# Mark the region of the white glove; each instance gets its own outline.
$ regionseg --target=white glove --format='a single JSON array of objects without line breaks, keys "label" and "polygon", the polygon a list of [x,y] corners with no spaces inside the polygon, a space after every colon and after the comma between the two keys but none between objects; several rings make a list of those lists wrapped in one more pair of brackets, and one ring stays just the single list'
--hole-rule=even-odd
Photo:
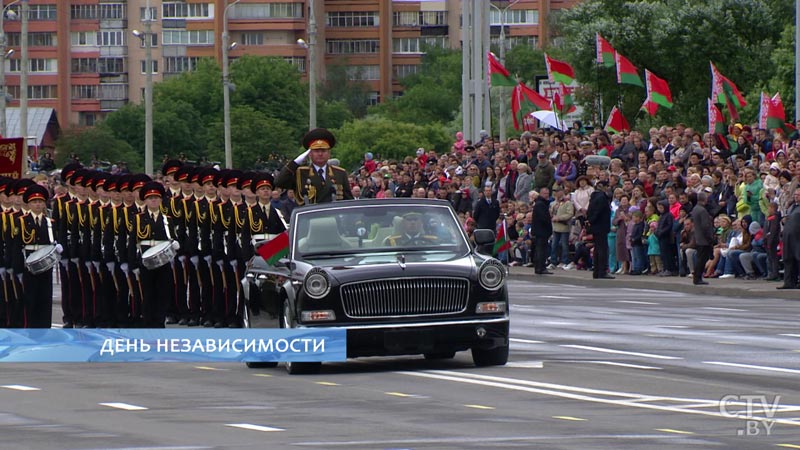
[{"label": "white glove", "polygon": [[62,267],[66,269],[67,268],[68,260],[62,259],[61,260],[60,258],[59,263]]},{"label": "white glove", "polygon": [[113,273],[114,271],[115,266],[115,262],[105,262],[106,266],[109,272]]},{"label": "white glove", "polygon": [[92,264],[93,266],[94,264],[95,272],[99,272],[100,262],[98,261],[93,261]]},{"label": "white glove", "polygon": [[225,270],[223,268],[224,261],[222,260],[217,260],[216,263],[221,271]]},{"label": "white glove", "polygon": [[63,253],[63,246],[60,244],[56,244],[55,247],[56,252],[60,255],[61,254]]},{"label": "white glove", "polygon": [[205,261],[209,266],[210,267],[212,259],[211,255],[207,255],[209,256],[205,256],[204,259]]},{"label": "white glove", "polygon": [[178,257],[178,260],[183,264],[185,264],[187,260],[187,257],[184,255],[182,255]]},{"label": "white glove", "polygon": [[307,149],[307,150],[296,158],[295,158],[294,162],[298,165],[302,164],[307,158],[309,153],[310,153],[310,149]]},{"label": "white glove", "polygon": [[192,256],[191,258],[190,256],[190,261],[193,265],[197,266],[199,262],[199,257],[197,256]]},{"label": "white glove", "polygon": [[88,271],[89,270],[90,270],[92,266],[92,262],[90,261],[86,261],[84,264]]},{"label": "white glove", "polygon": [[78,265],[79,261],[79,259],[77,258],[73,258],[69,260],[71,261],[69,262],[71,262],[76,265]]},{"label": "white glove", "polygon": [[1,269],[0,267],[0,279],[4,279],[6,274],[6,270],[3,266]]},{"label": "white glove", "polygon": [[140,268],[139,270],[138,268],[133,270],[133,274],[138,278],[140,277]]},{"label": "white glove", "polygon": [[129,269],[129,267],[127,263],[123,263],[120,265],[120,269],[126,274],[128,273]]},{"label": "white glove", "polygon": [[172,249],[176,251],[180,249],[180,243],[177,241],[173,240],[171,243],[171,245]]},{"label": "white glove", "polygon": [[17,274],[16,275],[18,283],[22,284],[23,282],[23,274],[21,273]]},{"label": "white glove", "polygon": [[230,261],[230,263],[234,269],[236,269],[238,265],[238,260],[234,259]]}]

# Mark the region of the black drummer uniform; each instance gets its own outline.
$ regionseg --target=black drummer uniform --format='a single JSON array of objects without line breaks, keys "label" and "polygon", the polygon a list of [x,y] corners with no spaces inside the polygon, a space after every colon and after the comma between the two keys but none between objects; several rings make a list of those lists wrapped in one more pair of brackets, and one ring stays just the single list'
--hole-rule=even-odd
[{"label": "black drummer uniform", "polygon": [[[198,247],[198,258],[197,269],[199,282],[201,290],[201,308],[202,326],[211,327],[222,319],[214,315],[216,285],[212,276],[212,216],[215,212],[212,206],[213,201],[204,196],[195,201],[195,219]],[[204,169],[198,177],[198,183],[201,187],[207,183],[213,183],[217,172],[212,169]]]},{"label": "black drummer uniform", "polygon": [[[142,256],[151,248],[165,242],[173,241],[175,235],[173,227],[169,222],[169,218],[160,209],[154,212],[147,209],[134,217],[134,228],[129,240],[128,256],[131,266],[139,272],[142,301],[142,325],[147,328],[165,328],[167,304],[173,301],[173,274],[171,261],[156,268],[149,269],[142,264]],[[156,182],[147,182],[139,193],[140,200],[144,200],[151,196],[158,196],[162,198],[166,195],[163,186]]]},{"label": "black drummer uniform", "polygon": [[[11,208],[7,213],[10,223],[8,239],[6,243],[6,259],[5,263],[8,276],[9,296],[7,304],[7,319],[9,328],[22,328],[26,327],[25,306],[24,273],[24,257],[20,248],[15,244],[15,240],[19,238],[20,233],[19,220],[25,215],[25,211]],[[32,179],[17,179],[7,191],[13,196],[24,197],[26,189],[37,184]]]},{"label": "black drummer uniform", "polygon": [[107,175],[101,172],[93,172],[86,183],[89,194],[89,202],[88,200],[90,247],[87,268],[90,274],[94,297],[93,323],[100,327],[109,327],[110,313],[106,294],[108,290],[106,283],[108,277],[104,277],[101,269],[104,269],[102,248],[104,224],[103,206],[99,199],[98,190],[103,187]]},{"label": "black drummer uniform", "polygon": [[[248,260],[255,254],[254,243],[260,241],[269,240],[286,230],[282,217],[282,213],[270,204],[257,203],[250,205],[245,214],[245,224],[242,229],[241,242]],[[254,178],[251,184],[251,189],[254,193],[262,186],[267,186],[272,187],[273,177],[268,174],[257,174]]]},{"label": "black drummer uniform", "polygon": [[[214,221],[213,226],[212,252],[218,276],[214,282],[218,283],[216,292],[223,294],[216,304],[215,315],[221,319],[214,324],[215,328],[226,326],[232,328],[238,327],[237,312],[237,297],[238,293],[233,264],[236,257],[235,220],[235,206],[231,199],[218,196],[218,200],[213,204],[215,213],[212,217]],[[227,188],[229,184],[235,185],[238,180],[237,172],[225,169],[220,171],[215,183],[218,188]]]},{"label": "black drummer uniform", "polygon": [[143,202],[140,204],[141,199],[140,193],[146,184],[153,180],[145,174],[132,174],[126,189],[133,194],[134,202],[126,207],[124,214],[127,230],[127,240],[125,244],[127,277],[132,288],[129,298],[129,305],[130,309],[129,320],[131,327],[142,327],[146,326],[144,322],[143,313],[144,312],[142,282],[139,271],[133,271],[137,267],[138,261],[134,258],[130,257],[132,251],[136,252],[136,248],[131,248],[131,241],[135,236],[135,219],[137,215],[143,212],[146,208]]},{"label": "black drummer uniform", "polygon": [[[184,324],[190,326],[198,326],[200,322],[200,288],[197,270],[198,258],[197,227],[196,222],[195,199],[192,188],[185,192],[182,185],[180,196],[174,200],[177,214],[182,214],[181,219],[176,221],[175,231],[180,247],[176,253],[182,274],[180,278],[186,294],[185,305],[183,305],[183,312],[179,319],[179,324]],[[176,181],[188,184],[193,183],[192,179],[200,176],[193,167],[183,166],[176,171],[175,176]]]},{"label": "black drummer uniform", "polygon": [[[175,189],[176,173],[183,163],[177,160],[168,160],[162,165],[161,172],[163,178],[170,181],[170,186],[165,187],[165,195],[162,200],[162,210],[171,220],[175,224],[176,240],[181,244],[181,237],[185,232],[184,213],[182,209],[180,188]],[[183,264],[181,260],[181,255],[176,252],[175,258],[171,265],[173,273],[173,300],[167,306],[166,324],[179,324],[185,325],[188,323],[187,290],[184,274]]]},{"label": "black drummer uniform", "polygon": [[[107,321],[109,327],[120,327],[127,325],[127,285],[120,267],[118,252],[118,238],[124,227],[122,219],[124,205],[121,201],[117,205],[111,201],[102,208],[102,263],[100,268],[104,279]],[[120,177],[112,175],[105,182],[104,189],[109,192],[119,192]]]},{"label": "black drummer uniform", "polygon": [[[62,328],[72,328],[79,313],[80,299],[73,298],[73,288],[68,268],[70,256],[70,229],[67,217],[68,202],[73,198],[70,194],[58,194],[52,200],[52,215],[56,232],[56,239],[63,247],[62,257],[59,261],[59,274],[61,297],[62,321]],[[77,169],[81,168],[80,164],[70,163],[63,168],[60,175],[63,184],[68,184]]]},{"label": "black drummer uniform", "polygon": [[[240,278],[239,273],[241,251],[239,247],[239,236],[241,228],[239,224],[239,208],[241,201],[241,194],[230,196],[226,205],[222,208],[221,217],[221,223],[224,227],[224,241],[225,255],[224,274],[226,281],[226,309],[224,318],[228,328],[237,328],[241,326],[240,313],[240,307],[242,303]],[[237,189],[239,180],[244,174],[238,170],[229,170],[222,178],[220,185],[230,189]]]},{"label": "black drummer uniform", "polygon": [[[24,290],[23,323],[23,328],[52,328],[53,280],[53,266],[37,274],[31,273],[26,264],[27,258],[39,250],[51,249],[55,252],[52,256],[57,258],[57,250],[52,246],[56,243],[54,225],[52,219],[48,218],[46,212],[37,216],[31,213],[17,217],[17,232],[12,244],[16,247],[13,264],[15,273],[22,273]],[[47,202],[49,195],[47,189],[39,185],[34,185],[26,188],[23,198],[25,203],[35,200],[41,200]]]},{"label": "black drummer uniform", "polygon": [[[7,302],[9,297],[8,293],[7,278],[7,271],[5,263],[7,247],[11,243],[10,238],[7,239],[7,232],[11,227],[9,216],[4,205],[0,206],[0,328],[4,328],[8,326]],[[5,177],[0,177],[0,193],[7,195],[7,188],[12,180]]]}]

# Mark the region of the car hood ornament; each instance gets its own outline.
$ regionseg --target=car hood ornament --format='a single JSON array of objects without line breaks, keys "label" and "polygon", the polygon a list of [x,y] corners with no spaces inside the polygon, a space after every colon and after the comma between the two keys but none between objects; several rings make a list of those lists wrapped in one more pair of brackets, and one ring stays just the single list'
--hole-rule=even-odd
[{"label": "car hood ornament", "polygon": [[406,267],[405,258],[405,255],[403,254],[398,254],[397,256],[397,260],[400,267],[403,271]]}]

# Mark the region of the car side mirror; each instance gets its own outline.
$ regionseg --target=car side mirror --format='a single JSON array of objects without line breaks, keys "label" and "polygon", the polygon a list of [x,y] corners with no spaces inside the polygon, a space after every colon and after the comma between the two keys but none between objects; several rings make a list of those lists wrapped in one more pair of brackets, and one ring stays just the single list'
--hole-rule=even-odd
[{"label": "car side mirror", "polygon": [[492,244],[495,240],[495,235],[493,231],[489,229],[476,229],[473,233],[473,237],[475,242],[478,246]]}]

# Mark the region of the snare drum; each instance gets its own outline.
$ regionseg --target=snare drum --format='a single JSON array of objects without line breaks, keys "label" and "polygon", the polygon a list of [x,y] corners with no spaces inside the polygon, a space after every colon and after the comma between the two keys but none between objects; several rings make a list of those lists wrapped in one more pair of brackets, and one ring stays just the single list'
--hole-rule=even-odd
[{"label": "snare drum", "polygon": [[157,244],[145,251],[142,256],[142,263],[144,267],[150,270],[156,269],[170,263],[175,257],[176,253],[170,241],[165,241]]},{"label": "snare drum", "polygon": [[26,259],[25,264],[29,272],[35,275],[45,272],[53,268],[54,265],[58,262],[59,254],[57,253],[55,245],[45,245],[39,249],[30,254]]}]

